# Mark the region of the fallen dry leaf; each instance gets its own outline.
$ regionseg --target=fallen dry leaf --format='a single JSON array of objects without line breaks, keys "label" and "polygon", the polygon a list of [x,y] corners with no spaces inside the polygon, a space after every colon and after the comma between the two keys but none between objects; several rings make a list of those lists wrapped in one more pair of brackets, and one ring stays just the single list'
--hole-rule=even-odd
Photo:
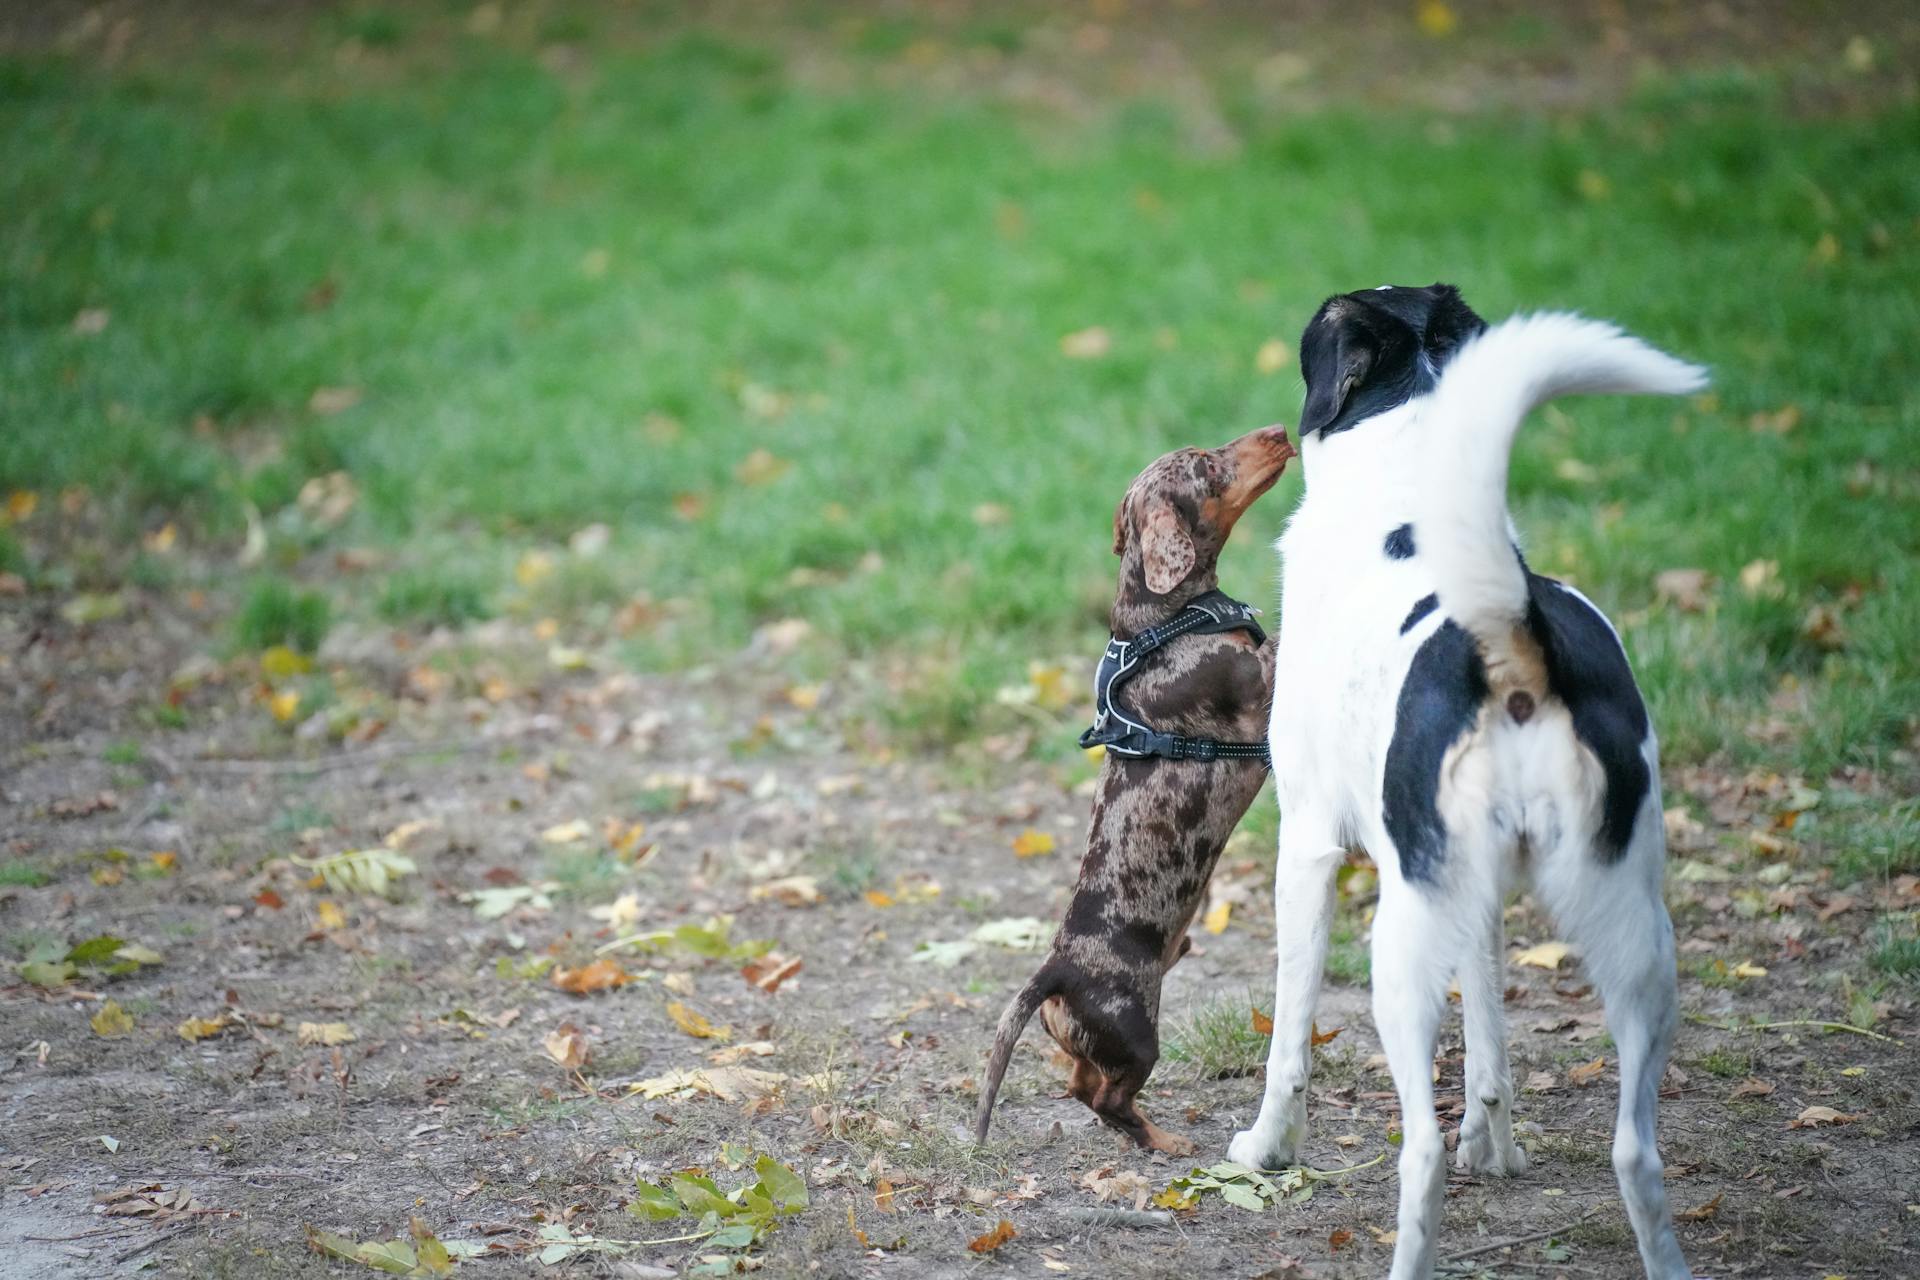
[{"label": "fallen dry leaf", "polygon": [[1700,1222],[1710,1220],[1717,1215],[1725,1193],[1722,1191],[1714,1196],[1711,1200],[1689,1209],[1675,1212],[1675,1220],[1681,1222]]},{"label": "fallen dry leaf", "polygon": [[1251,1010],[1251,1025],[1254,1032],[1259,1035],[1270,1036],[1273,1032],[1274,1025],[1270,1016],[1255,1006]]},{"label": "fallen dry leaf", "polygon": [[1730,1091],[1729,1098],[1734,1099],[1745,1097],[1763,1097],[1771,1095],[1775,1090],[1775,1084],[1757,1078],[1749,1077],[1738,1084]]},{"label": "fallen dry leaf", "polygon": [[994,1228],[970,1241],[968,1245],[969,1251],[981,1254],[993,1252],[1015,1238],[1018,1233],[1009,1221],[1001,1219]]},{"label": "fallen dry leaf", "polygon": [[1550,941],[1511,954],[1508,959],[1515,965],[1536,967],[1548,970],[1557,970],[1572,951],[1566,942]]},{"label": "fallen dry leaf", "polygon": [[1345,1027],[1336,1027],[1324,1033],[1319,1031],[1316,1022],[1312,1028],[1310,1037],[1312,1046],[1317,1047],[1331,1042],[1342,1033]]},{"label": "fallen dry leaf", "polygon": [[1862,1114],[1847,1114],[1825,1105],[1813,1105],[1805,1108],[1788,1127],[1794,1129],[1818,1127],[1824,1125],[1843,1125],[1850,1124],[1862,1118]]},{"label": "fallen dry leaf", "polygon": [[1110,352],[1112,345],[1111,333],[1104,326],[1093,326],[1063,335],[1059,342],[1061,353],[1071,359],[1094,359],[1103,357]]},{"label": "fallen dry leaf", "polygon": [[556,967],[551,974],[552,985],[571,994],[584,995],[616,988],[632,981],[632,977],[616,962],[608,957],[601,957],[580,968],[574,969]]},{"label": "fallen dry leaf", "polygon": [[178,1035],[189,1043],[219,1035],[232,1025],[232,1020],[224,1011],[211,1018],[191,1017],[180,1023],[176,1029]]},{"label": "fallen dry leaf", "polygon": [[298,1025],[297,1035],[298,1043],[304,1046],[336,1046],[357,1041],[357,1036],[345,1022],[320,1023],[303,1022]]},{"label": "fallen dry leaf", "polygon": [[585,1033],[572,1022],[565,1022],[542,1038],[542,1044],[547,1056],[567,1070],[577,1071],[584,1067],[591,1054]]},{"label": "fallen dry leaf", "polygon": [[1712,584],[1712,576],[1707,570],[1696,568],[1676,568],[1662,571],[1656,575],[1654,585],[1656,599],[1670,604],[1684,612],[1700,612],[1705,609]]},{"label": "fallen dry leaf", "polygon": [[1766,968],[1753,963],[1749,960],[1743,960],[1730,970],[1731,974],[1738,978],[1749,979],[1767,976],[1768,971]]},{"label": "fallen dry leaf", "polygon": [[897,1212],[895,1201],[896,1189],[890,1180],[882,1178],[876,1181],[874,1192],[874,1207],[878,1212],[891,1214]]},{"label": "fallen dry leaf", "polygon": [[714,1065],[725,1066],[735,1065],[749,1058],[771,1056],[776,1050],[776,1046],[770,1041],[761,1040],[744,1042],[717,1050],[708,1055],[708,1061]]},{"label": "fallen dry leaf", "polygon": [[1329,1251],[1337,1252],[1352,1241],[1354,1235],[1350,1230],[1343,1228],[1338,1228],[1331,1232],[1328,1238]]},{"label": "fallen dry leaf", "polygon": [[791,462],[776,456],[766,449],[758,448],[752,451],[736,466],[734,473],[736,480],[743,485],[758,486],[769,484],[783,476],[791,467]]},{"label": "fallen dry leaf", "polygon": [[727,1103],[744,1097],[765,1095],[779,1088],[790,1078],[786,1074],[741,1067],[679,1070],[633,1083],[628,1089],[647,1099],[705,1093]]},{"label": "fallen dry leaf", "polygon": [[105,1001],[89,1021],[94,1032],[104,1038],[115,1038],[129,1034],[136,1028],[134,1018],[115,1001],[110,999]]},{"label": "fallen dry leaf", "polygon": [[667,1003],[666,1011],[675,1024],[687,1034],[696,1038],[705,1039],[730,1040],[733,1032],[729,1026],[714,1026],[703,1015],[678,1001]]},{"label": "fallen dry leaf", "polygon": [[1567,1071],[1568,1081],[1577,1087],[1584,1088],[1596,1081],[1604,1071],[1607,1065],[1607,1058],[1599,1057],[1591,1062],[1570,1067]]},{"label": "fallen dry leaf", "polygon": [[1232,909],[1232,902],[1228,899],[1223,899],[1208,910],[1203,917],[1202,926],[1210,934],[1218,935],[1224,932],[1228,926]]},{"label": "fallen dry leaf", "polygon": [[751,985],[769,994],[776,992],[783,983],[801,970],[803,963],[799,958],[788,958],[776,953],[769,953],[748,962],[740,971],[743,978]]},{"label": "fallen dry leaf", "polygon": [[768,881],[753,887],[750,896],[755,901],[774,900],[791,907],[799,907],[817,905],[823,900],[823,895],[818,886],[817,878],[809,875],[792,875]]},{"label": "fallen dry leaf", "polygon": [[542,841],[551,844],[563,844],[580,842],[590,838],[592,829],[585,819],[576,819],[549,827],[540,832]]},{"label": "fallen dry leaf", "polygon": [[1028,858],[1052,853],[1056,847],[1056,840],[1051,834],[1029,827],[1023,831],[1012,841],[1012,848],[1017,857]]}]

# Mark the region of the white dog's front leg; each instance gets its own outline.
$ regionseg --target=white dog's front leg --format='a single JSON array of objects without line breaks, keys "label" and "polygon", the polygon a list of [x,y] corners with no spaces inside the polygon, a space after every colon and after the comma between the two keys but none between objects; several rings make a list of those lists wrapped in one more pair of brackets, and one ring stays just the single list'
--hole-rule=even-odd
[{"label": "white dog's front leg", "polygon": [[1302,815],[1284,814],[1275,878],[1276,985],[1273,1030],[1261,1107],[1253,1126],[1234,1137],[1227,1152],[1232,1160],[1255,1168],[1278,1169],[1293,1164],[1304,1133],[1306,1090],[1310,1069],[1311,1031],[1333,909],[1332,874],[1343,853],[1330,826]]}]

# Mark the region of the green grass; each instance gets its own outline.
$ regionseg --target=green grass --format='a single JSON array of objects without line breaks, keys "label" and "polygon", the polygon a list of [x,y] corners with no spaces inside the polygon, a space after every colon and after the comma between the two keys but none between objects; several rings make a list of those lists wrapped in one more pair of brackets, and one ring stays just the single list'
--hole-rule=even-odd
[{"label": "green grass", "polygon": [[0,886],[34,888],[41,887],[52,882],[53,878],[49,873],[23,860],[8,860],[0,863]]},{"label": "green grass", "polygon": [[1162,1034],[1162,1055],[1167,1061],[1185,1065],[1203,1079],[1251,1075],[1265,1063],[1270,1037],[1254,1030],[1250,1010],[1259,1002],[1250,991],[1237,998],[1218,999],[1189,1010],[1183,1015],[1167,1019]]},{"label": "green grass", "polygon": [[397,623],[420,623],[453,627],[488,618],[493,614],[485,584],[473,578],[445,572],[413,571],[394,575],[386,581],[375,606],[381,618]]},{"label": "green grass", "polygon": [[[640,590],[684,605],[633,650],[638,662],[703,661],[778,617],[808,617],[825,645],[894,662],[885,699],[893,729],[934,744],[976,731],[993,694],[1037,656],[1092,653],[1111,588],[1109,514],[1131,474],[1159,451],[1295,416],[1298,370],[1255,371],[1262,342],[1291,339],[1325,293],[1387,281],[1456,280],[1483,314],[1558,305],[1605,316],[1716,369],[1715,398],[1687,405],[1609,399],[1563,405],[1524,436],[1512,473],[1517,513],[1538,567],[1572,577],[1621,620],[1672,759],[1895,768],[1920,691],[1920,275],[1920,110],[1909,104],[1808,117],[1770,75],[1730,71],[1655,78],[1618,107],[1454,115],[1348,106],[1274,112],[1229,65],[1206,83],[1236,146],[1196,148],[1176,104],[1147,90],[1057,115],[980,94],[903,92],[864,78],[830,91],[799,74],[779,40],[694,29],[623,42],[583,8],[552,17],[569,35],[482,39],[422,10],[360,6],[279,43],[231,31],[192,52],[111,72],[54,56],[0,60],[0,490],[92,484],[129,513],[171,512],[205,534],[234,537],[251,502],[275,539],[304,479],[344,468],[361,495],[339,538],[451,537],[492,565],[499,544],[548,547],[570,566],[529,598],[532,608],[601,609]],[[1228,587],[1261,601],[1273,574],[1268,544],[1298,491],[1298,472],[1249,516],[1223,567]],[[436,583],[437,568],[387,587],[377,605],[401,619],[465,619],[497,584]],[[1682,614],[1653,601],[1654,574],[1681,565],[1716,575],[1708,613]],[[318,637],[256,594],[238,624],[246,644]],[[844,53],[855,60],[905,57],[916,27],[863,24]],[[613,526],[619,553],[573,567],[563,538],[595,519]],[[1807,702],[1778,742],[1748,732],[1787,680]],[[1060,336],[1098,324],[1113,335],[1104,359],[1065,359]],[[1827,650],[1802,625],[1817,604],[1839,610],[1845,645]],[[591,74],[555,72],[540,41],[581,41]],[[967,38],[994,56],[1018,56],[1025,34],[1003,23]],[[1801,418],[1787,434],[1755,433],[1749,419],[1793,404]],[[1775,584],[1753,596],[1737,580],[1752,561],[1778,561]],[[1559,28],[1531,22],[1498,38],[1551,45]],[[333,413],[314,391],[357,387],[360,401]],[[100,332],[76,331],[77,313],[108,311]]]},{"label": "green grass", "polygon": [[234,639],[242,649],[259,650],[282,645],[308,655],[316,652],[330,628],[331,607],[327,597],[317,592],[300,590],[277,578],[268,577],[256,580],[248,590],[234,622]]}]

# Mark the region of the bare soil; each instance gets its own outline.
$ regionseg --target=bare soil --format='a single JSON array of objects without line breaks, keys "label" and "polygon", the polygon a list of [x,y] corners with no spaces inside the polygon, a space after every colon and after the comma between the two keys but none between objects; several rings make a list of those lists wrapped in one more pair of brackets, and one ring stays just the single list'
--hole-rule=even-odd
[{"label": "bare soil", "polygon": [[[161,952],[163,962],[47,991],[10,975],[0,993],[4,1273],[8,1275],[317,1274],[355,1269],[307,1251],[307,1228],[391,1239],[416,1215],[441,1236],[489,1243],[482,1270],[528,1272],[541,1225],[623,1242],[685,1234],[622,1212],[636,1180],[701,1166],[729,1182],[723,1143],[774,1154],[807,1178],[813,1207],[775,1232],[751,1262],[769,1274],[1375,1275],[1385,1267],[1394,1215],[1393,1100],[1358,986],[1329,987],[1318,1024],[1345,1029],[1321,1050],[1306,1159],[1325,1170],[1384,1160],[1327,1186],[1308,1204],[1252,1213],[1210,1199],[1166,1228],[1084,1227],[1063,1215],[1100,1202],[1082,1180],[1102,1169],[1139,1172],[1156,1192],[1185,1168],[1129,1150],[1066,1098],[1039,1029],[1025,1037],[984,1150],[962,1137],[992,1021],[1035,957],[988,944],[949,968],[913,959],[922,942],[962,940],[982,920],[1058,912],[1070,883],[1087,804],[1071,769],[850,747],[833,726],[834,685],[803,711],[782,673],[777,634],[708,668],[672,677],[628,674],[597,653],[586,669],[555,669],[538,642],[502,623],[463,638],[336,632],[323,661],[341,685],[386,691],[386,731],[366,744],[308,743],[271,719],[247,659],[222,664],[178,695],[197,728],[151,728],[150,707],[202,644],[203,619],[135,592],[126,615],[79,629],[40,609],[5,613],[0,853],[51,882],[0,890],[0,925],[11,953],[110,933]],[[1882,1039],[1800,1025],[1737,1033],[1704,1024],[1859,1017],[1845,982],[1865,914],[1811,874],[1750,918],[1728,907],[1729,882],[1674,883],[1688,1016],[1662,1108],[1663,1141],[1685,1249],[1703,1275],[1914,1275],[1920,1197],[1912,1001],[1883,998],[1870,1010]],[[1596,1004],[1573,959],[1557,972],[1513,966],[1508,1004],[1532,1170],[1517,1182],[1453,1176],[1443,1246],[1455,1274],[1622,1276],[1636,1264],[1606,1155],[1615,1083]],[[582,997],[513,970],[542,955],[576,967],[614,933],[588,910],[634,891],[642,930],[734,914],[734,938],[768,939],[805,967],[771,996],[747,985],[731,962],[618,952],[639,981]],[[1266,999],[1274,939],[1259,862],[1231,854],[1215,892],[1237,900],[1230,924],[1170,976],[1168,1017],[1218,999]],[[1165,1062],[1144,1098],[1158,1121],[1196,1137],[1209,1163],[1256,1108],[1260,1081]],[[788,1077],[765,1096],[641,1098],[629,1083],[704,1064],[724,1043],[690,1037],[665,1012],[674,1000],[774,1051],[746,1064]],[[331,895],[291,860],[375,845],[403,824],[425,821],[393,899]],[[710,1249],[675,1241],[561,1263],[582,1275],[690,1266]],[[462,896],[485,887],[555,881],[553,904],[482,921]],[[1699,770],[1667,783],[1717,813],[1766,782]],[[191,1211],[112,1216],[101,1197],[148,1185],[192,1194]],[[636,867],[603,851],[603,820],[642,821],[654,852]],[[593,1055],[582,1074],[563,1071],[541,1042],[567,1022],[583,1029]],[[1457,1027],[1437,1064],[1445,1123],[1457,1125],[1461,1063]],[[815,876],[822,901],[794,906],[755,890],[790,874]],[[356,1038],[334,1048],[299,1043],[304,1023],[346,1022]],[[89,1023],[110,998],[135,1018],[132,1033],[104,1038]],[[223,1011],[245,1020],[192,1044],[175,1027]],[[1058,838],[1053,855],[1018,859],[1011,842],[1029,827]],[[966,1245],[1004,1217],[1019,1235],[988,1258]],[[541,834],[578,818],[597,833],[575,849]],[[1516,946],[1547,940],[1522,903],[1509,924]],[[1839,1126],[1791,1127],[1809,1105],[1854,1117]],[[1743,959],[1769,969],[1752,980],[1719,976]],[[1608,1059],[1587,1084],[1569,1069]]]}]

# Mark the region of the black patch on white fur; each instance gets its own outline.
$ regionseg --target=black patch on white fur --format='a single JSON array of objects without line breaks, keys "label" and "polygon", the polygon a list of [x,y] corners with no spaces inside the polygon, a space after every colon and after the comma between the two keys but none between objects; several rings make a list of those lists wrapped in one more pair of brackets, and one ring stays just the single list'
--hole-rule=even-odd
[{"label": "black patch on white fur", "polygon": [[1396,560],[1404,560],[1412,558],[1416,552],[1415,544],[1411,525],[1403,523],[1391,531],[1386,537],[1383,550],[1388,558]]},{"label": "black patch on white fur", "polygon": [[1576,736],[1600,762],[1605,780],[1597,845],[1604,861],[1613,862],[1622,856],[1653,780],[1641,749],[1649,731],[1649,719],[1625,653],[1608,623],[1592,606],[1557,581],[1528,571],[1528,628],[1543,650],[1551,694],[1568,706]]},{"label": "black patch on white fur", "polygon": [[1415,602],[1400,626],[1400,634],[1405,635],[1436,609],[1438,603],[1436,594],[1430,593]]},{"label": "black patch on white fur", "polygon": [[1447,835],[1437,804],[1440,771],[1447,750],[1473,726],[1490,691],[1482,658],[1471,635],[1449,619],[1418,647],[1398,695],[1394,733],[1387,752],[1383,783],[1383,817],[1386,831],[1396,849],[1403,878],[1411,882],[1430,881],[1445,850]]},{"label": "black patch on white fur", "polygon": [[1439,371],[1465,341],[1486,329],[1485,322],[1466,304],[1455,286],[1439,283],[1424,287],[1391,286],[1329,297],[1305,329],[1301,341],[1301,366],[1308,390],[1298,426],[1302,440],[1318,431],[1324,436],[1340,432],[1430,389]]}]

